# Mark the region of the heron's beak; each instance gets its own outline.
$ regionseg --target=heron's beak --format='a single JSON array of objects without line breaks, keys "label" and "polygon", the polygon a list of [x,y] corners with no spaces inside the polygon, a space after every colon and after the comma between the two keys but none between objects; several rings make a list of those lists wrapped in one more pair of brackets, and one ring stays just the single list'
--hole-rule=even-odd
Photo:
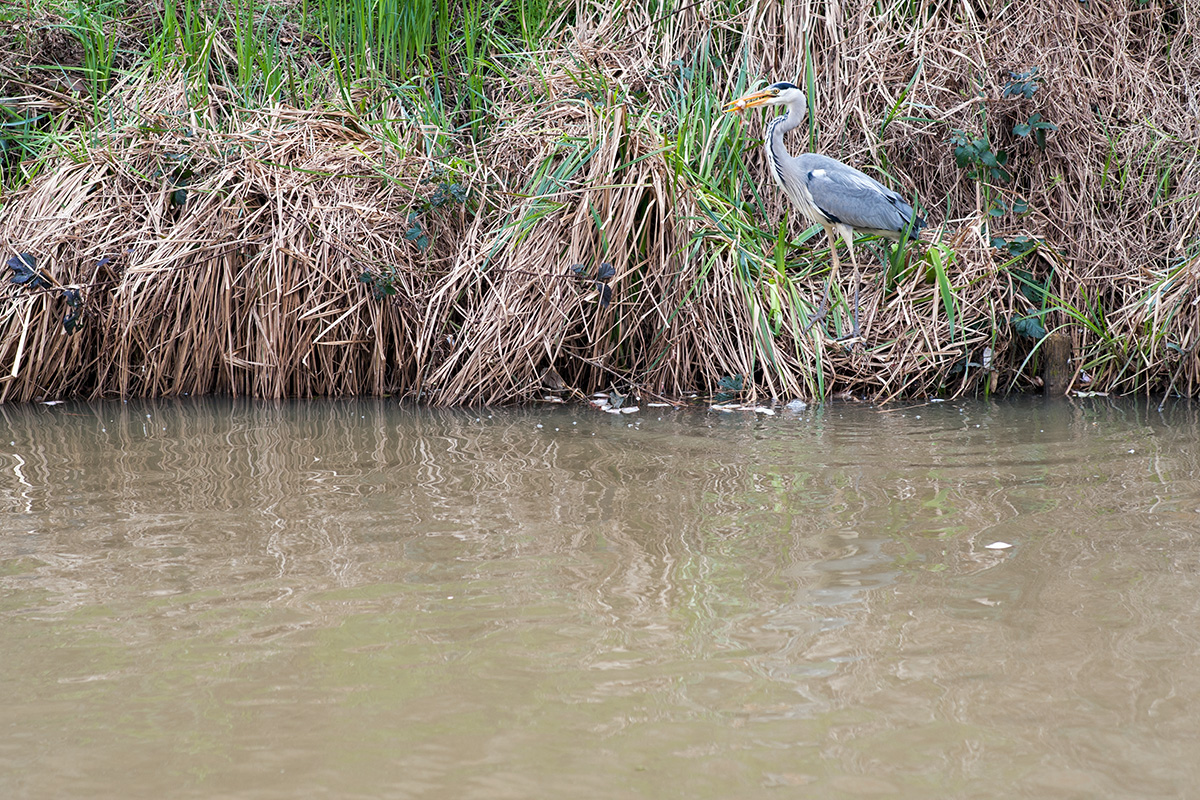
[{"label": "heron's beak", "polygon": [[730,102],[723,109],[723,113],[739,112],[766,104],[768,100],[774,96],[770,89],[765,89],[749,93]]}]

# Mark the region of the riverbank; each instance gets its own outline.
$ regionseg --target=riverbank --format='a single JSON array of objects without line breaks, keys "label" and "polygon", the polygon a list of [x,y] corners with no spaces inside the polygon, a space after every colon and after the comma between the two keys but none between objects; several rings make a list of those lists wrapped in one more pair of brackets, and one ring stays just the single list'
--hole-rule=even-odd
[{"label": "riverbank", "polygon": [[[263,397],[386,394],[442,404],[511,402],[601,388],[675,396],[693,392],[743,399],[940,396],[1038,390],[1043,344],[1051,332],[1070,336],[1073,390],[1198,394],[1198,359],[1200,22],[1168,2],[1117,10],[1073,2],[997,12],[935,5],[823,5],[810,17],[802,4],[669,3],[653,11],[520,0],[455,7],[432,0],[386,8],[353,5],[55,4],[1,9],[0,109],[3,143],[0,255],[6,265],[0,324],[0,400],[219,393]],[[793,134],[791,152],[812,148],[858,166],[917,202],[933,238],[890,253],[863,239],[863,342],[846,346],[853,289],[847,270],[834,287],[834,313],[807,328],[829,277],[828,243],[793,212],[765,178],[758,146],[764,116],[722,115],[721,103],[754,84],[782,78],[809,89],[810,135]]]}]

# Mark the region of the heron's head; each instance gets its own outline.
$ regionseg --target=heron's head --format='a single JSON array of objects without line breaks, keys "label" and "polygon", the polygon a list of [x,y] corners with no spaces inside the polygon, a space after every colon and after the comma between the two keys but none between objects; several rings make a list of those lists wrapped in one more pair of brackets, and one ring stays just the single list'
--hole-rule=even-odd
[{"label": "heron's head", "polygon": [[806,99],[804,92],[790,82],[777,82],[763,89],[749,93],[732,101],[725,106],[724,112],[739,112],[752,108],[769,105],[790,105],[794,103],[804,104]]}]

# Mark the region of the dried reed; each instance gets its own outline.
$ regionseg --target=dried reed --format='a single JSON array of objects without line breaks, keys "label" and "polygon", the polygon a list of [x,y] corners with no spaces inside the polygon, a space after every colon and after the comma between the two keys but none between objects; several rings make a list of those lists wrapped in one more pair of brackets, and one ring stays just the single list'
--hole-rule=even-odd
[{"label": "dried reed", "polygon": [[[700,0],[651,17],[644,9],[580,2],[545,16],[547,48],[491,61],[487,93],[472,82],[465,125],[425,91],[369,81],[346,84],[341,101],[301,110],[281,101],[243,107],[218,86],[199,93],[182,73],[125,80],[102,101],[108,121],[64,148],[0,208],[2,255],[33,253],[50,287],[5,286],[0,314],[0,401],[63,396],[225,394],[277,397],[322,394],[397,394],[443,404],[516,402],[568,387],[585,393],[611,384],[661,395],[739,390],[748,397],[857,395],[882,399],[1035,387],[1038,337],[1053,328],[1071,332],[1079,387],[1112,391],[1200,391],[1200,228],[1200,21],[1168,3],[1129,10],[1067,1],[1036,5],[870,3]],[[851,286],[834,286],[835,310],[821,327],[807,327],[828,275],[828,245],[802,223],[763,177],[754,118],[743,124],[720,114],[720,103],[750,82],[785,78],[810,87],[814,149],[867,168],[919,201],[936,235],[887,260],[864,245],[863,346],[841,346]],[[64,331],[65,287],[80,290],[85,310],[77,334]],[[38,103],[86,119],[89,115],[48,95]],[[478,113],[486,93],[487,130]],[[798,133],[792,151],[809,147]]]}]

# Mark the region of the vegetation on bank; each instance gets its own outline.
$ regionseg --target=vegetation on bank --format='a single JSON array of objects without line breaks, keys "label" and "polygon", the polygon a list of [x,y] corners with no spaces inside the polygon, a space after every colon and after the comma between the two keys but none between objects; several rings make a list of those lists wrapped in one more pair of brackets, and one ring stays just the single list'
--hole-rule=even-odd
[{"label": "vegetation on bank", "polygon": [[[447,403],[502,403],[599,388],[671,397],[694,392],[747,399],[951,395],[1036,389],[1042,346],[1051,332],[1071,338],[1075,390],[1200,393],[1200,157],[1200,20],[1178,0],[1025,3],[916,1],[685,0],[626,4],[559,0],[304,0],[287,3],[217,0],[30,0],[0,6],[0,401],[80,396],[227,393],[268,397],[376,393]],[[758,146],[764,117],[721,114],[723,102],[755,85],[786,78],[809,90],[809,135],[793,134],[791,150],[814,149],[858,166],[917,202],[933,237],[895,252],[863,238],[863,344],[842,345],[854,293],[846,275],[834,288],[835,312],[808,328],[829,274],[828,242],[794,213],[764,175]]]}]

